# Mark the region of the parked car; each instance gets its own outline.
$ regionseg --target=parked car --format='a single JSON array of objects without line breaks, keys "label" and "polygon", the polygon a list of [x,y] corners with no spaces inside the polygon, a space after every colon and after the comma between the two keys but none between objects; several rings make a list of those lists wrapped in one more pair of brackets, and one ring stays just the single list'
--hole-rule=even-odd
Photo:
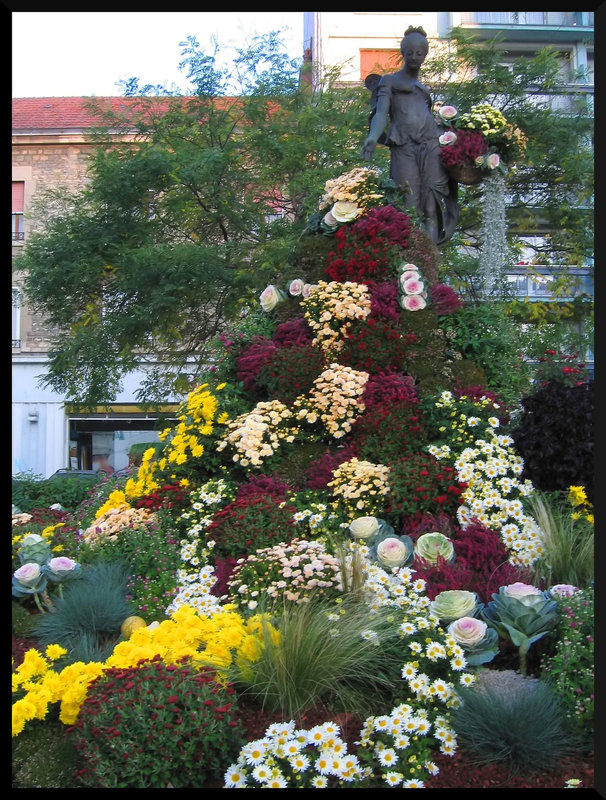
[{"label": "parked car", "polygon": [[58,470],[49,477],[49,481],[58,478],[79,478],[86,479],[95,478],[100,479],[107,476],[104,471],[84,470],[63,468]]}]

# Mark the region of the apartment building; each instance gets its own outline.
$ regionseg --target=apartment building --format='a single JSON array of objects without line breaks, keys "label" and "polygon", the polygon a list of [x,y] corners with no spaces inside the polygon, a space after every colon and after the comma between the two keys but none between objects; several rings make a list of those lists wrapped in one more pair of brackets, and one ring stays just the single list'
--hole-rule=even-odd
[{"label": "apartment building", "polygon": [[[74,191],[83,188],[87,180],[87,163],[93,148],[90,132],[99,122],[86,108],[87,98],[75,97],[13,99],[12,144],[12,473],[29,472],[46,477],[63,468],[103,470],[110,473],[128,466],[131,445],[157,441],[158,414],[143,412],[134,398],[142,376],[139,372],[126,377],[123,389],[114,402],[86,413],[80,413],[66,405],[63,397],[39,384],[38,377],[45,372],[46,354],[56,331],[51,329],[39,315],[32,314],[25,303],[21,289],[23,276],[18,269],[18,256],[31,234],[44,227],[44,213],[52,213],[52,203],[37,211],[35,204],[47,189]],[[116,113],[128,108],[128,98],[102,98]],[[167,398],[164,414],[174,414],[177,398]]]}]

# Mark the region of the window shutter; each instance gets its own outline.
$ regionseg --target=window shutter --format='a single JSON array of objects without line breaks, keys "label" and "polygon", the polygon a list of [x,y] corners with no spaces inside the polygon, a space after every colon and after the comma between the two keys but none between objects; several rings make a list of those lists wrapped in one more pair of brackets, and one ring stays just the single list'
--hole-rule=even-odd
[{"label": "window shutter", "polygon": [[24,212],[24,189],[25,185],[24,181],[12,181],[12,212]]}]

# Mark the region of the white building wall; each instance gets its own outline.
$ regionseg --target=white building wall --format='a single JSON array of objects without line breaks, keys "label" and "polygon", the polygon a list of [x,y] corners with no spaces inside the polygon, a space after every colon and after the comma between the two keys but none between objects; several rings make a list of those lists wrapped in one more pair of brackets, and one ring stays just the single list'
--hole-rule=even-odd
[{"label": "white building wall", "polygon": [[446,35],[452,25],[451,12],[304,12],[304,27],[305,47],[311,47],[314,64],[338,65],[340,69],[340,79],[344,82],[360,82],[360,48],[371,49],[392,49],[399,50],[401,41],[405,31],[409,26],[423,27],[430,40]]},{"label": "white building wall", "polygon": [[[30,360],[24,359],[12,364],[12,474],[27,472],[47,478],[57,470],[69,466],[69,421],[66,415],[64,399],[56,393],[40,387],[38,377],[45,369],[44,359],[34,357]],[[139,386],[144,373],[136,372],[125,377],[123,389],[116,398],[115,403],[136,403],[135,391]],[[180,402],[178,397],[168,397],[166,403]]]}]

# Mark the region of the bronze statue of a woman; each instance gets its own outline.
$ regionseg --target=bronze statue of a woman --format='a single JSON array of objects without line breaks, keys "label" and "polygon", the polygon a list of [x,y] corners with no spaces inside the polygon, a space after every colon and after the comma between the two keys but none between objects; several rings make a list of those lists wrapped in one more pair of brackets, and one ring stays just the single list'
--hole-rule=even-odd
[{"label": "bronze statue of a woman", "polygon": [[[458,221],[458,208],[457,201],[458,185],[446,172],[440,160],[438,139],[441,132],[432,112],[432,101],[428,89],[418,81],[419,70],[427,55],[429,47],[425,31],[421,28],[409,27],[400,43],[404,64],[400,71],[382,76],[376,88],[376,107],[371,117],[369,133],[363,145],[362,156],[369,161],[379,141],[390,147],[390,175],[396,184],[405,188],[409,205],[416,209],[428,233],[437,245],[452,237]],[[388,121],[390,126],[386,133]]]}]

